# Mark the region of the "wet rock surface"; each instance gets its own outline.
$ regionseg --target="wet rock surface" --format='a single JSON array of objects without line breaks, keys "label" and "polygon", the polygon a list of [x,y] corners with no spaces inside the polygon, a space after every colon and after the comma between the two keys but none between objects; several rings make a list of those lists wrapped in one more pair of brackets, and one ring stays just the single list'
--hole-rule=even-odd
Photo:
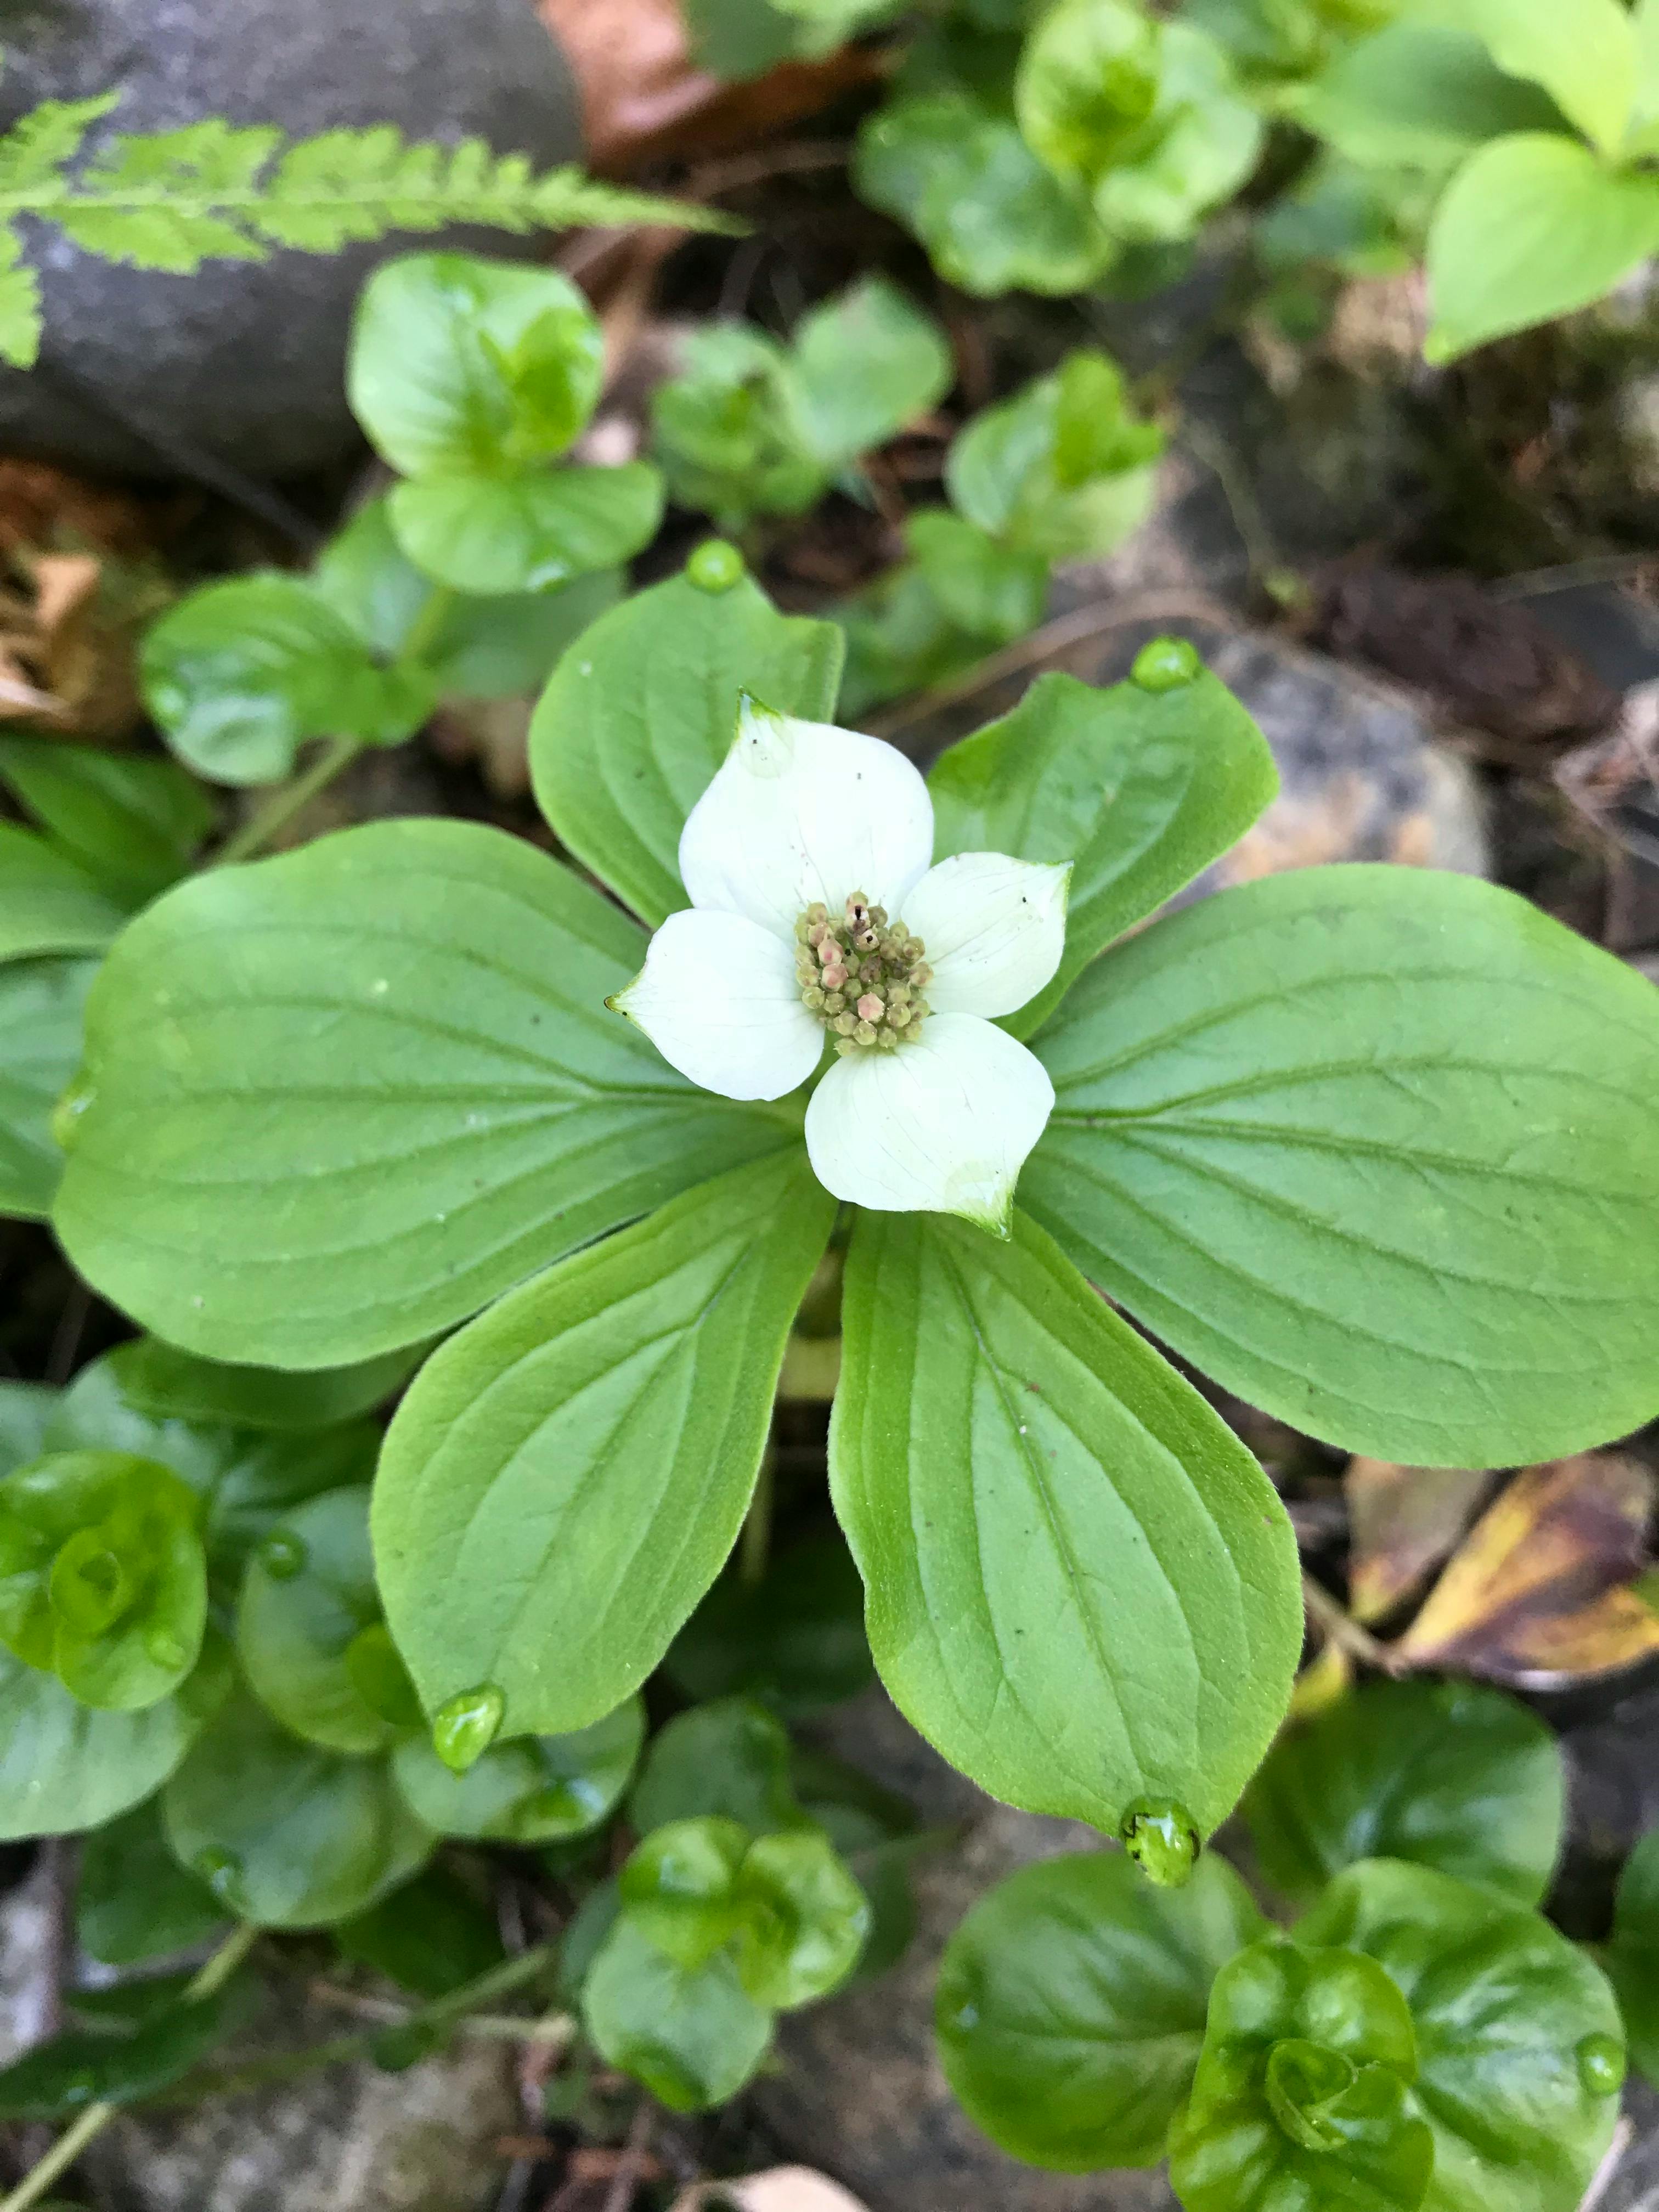
[{"label": "wet rock surface", "polygon": [[[24,0],[4,9],[0,129],[43,99],[80,99],[121,88],[122,101],[88,143],[96,150],[118,132],[163,131],[216,115],[307,136],[338,126],[392,122],[413,137],[485,137],[500,152],[524,150],[543,167],[580,157],[575,90],[557,46],[525,0]],[[281,252],[266,263],[209,262],[197,276],[173,276],[117,266],[86,256],[51,228],[27,222],[27,253],[42,276],[46,333],[40,367],[30,374],[0,368],[0,445],[90,466],[161,476],[190,474],[192,456],[271,479],[327,466],[352,448],[356,435],[342,392],[343,362],[351,307],[369,266],[410,244],[407,237],[330,257]],[[536,242],[471,232],[457,241],[510,255],[534,252]]]}]

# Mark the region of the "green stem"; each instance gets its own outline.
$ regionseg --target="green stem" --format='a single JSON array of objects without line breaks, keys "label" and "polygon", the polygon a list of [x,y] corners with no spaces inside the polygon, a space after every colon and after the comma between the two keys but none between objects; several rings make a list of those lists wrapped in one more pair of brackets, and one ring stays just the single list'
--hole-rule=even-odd
[{"label": "green stem", "polygon": [[763,1581],[769,1559],[775,1492],[774,1473],[775,1454],[769,1443],[764,1453],[741,1534],[738,1567],[740,1582],[751,1588]]},{"label": "green stem", "polygon": [[183,2002],[198,2001],[216,1994],[231,1977],[258,1941],[262,1930],[251,1923],[239,1923],[198,1972],[183,1992]]},{"label": "green stem", "polygon": [[442,584],[434,584],[422,608],[414,619],[396,655],[399,665],[416,664],[422,659],[452,609],[457,596],[454,588]]},{"label": "green stem", "polygon": [[209,865],[215,867],[244,861],[257,854],[356,758],[365,741],[356,738],[338,737],[330,739],[308,768],[286,785],[281,787],[252,817],[222,846]]}]

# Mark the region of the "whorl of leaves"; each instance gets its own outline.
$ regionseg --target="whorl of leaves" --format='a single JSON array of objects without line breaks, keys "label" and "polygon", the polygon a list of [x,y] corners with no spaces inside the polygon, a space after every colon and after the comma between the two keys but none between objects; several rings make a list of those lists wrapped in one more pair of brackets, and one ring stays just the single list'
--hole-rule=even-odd
[{"label": "whorl of leaves", "polygon": [[353,242],[468,224],[513,231],[647,222],[701,228],[725,227],[708,211],[595,183],[571,166],[538,174],[524,154],[497,155],[477,137],[451,146],[410,142],[392,125],[338,129],[294,142],[276,128],[210,118],[165,133],[120,137],[70,175],[88,132],[119,95],[86,100],[42,103],[0,138],[0,358],[25,368],[37,359],[41,331],[39,282],[23,256],[13,218],[27,213],[55,225],[81,248],[102,258],[173,273],[191,274],[207,259],[262,260],[278,246],[326,254]]}]

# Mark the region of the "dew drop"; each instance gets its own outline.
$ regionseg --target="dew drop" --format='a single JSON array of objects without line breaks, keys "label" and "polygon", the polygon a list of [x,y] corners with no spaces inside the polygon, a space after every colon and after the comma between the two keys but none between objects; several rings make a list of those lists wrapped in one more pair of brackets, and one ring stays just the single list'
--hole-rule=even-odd
[{"label": "dew drop", "polygon": [[714,538],[703,542],[691,555],[686,565],[687,580],[698,589],[712,594],[723,593],[735,586],[745,573],[744,559],[738,548],[725,539]]},{"label": "dew drop", "polygon": [[50,1116],[50,1133],[55,1146],[66,1153],[71,1150],[78,1134],[80,1122],[94,1101],[95,1091],[89,1075],[84,1069],[77,1073],[56,1102]]},{"label": "dew drop", "polygon": [[1194,682],[1201,672],[1202,663],[1197,650],[1188,641],[1176,637],[1166,637],[1152,640],[1138,653],[1131,669],[1131,680],[1138,688],[1158,695],[1179,689]]},{"label": "dew drop", "polygon": [[444,1764],[457,1774],[465,1773],[489,1747],[501,1729],[505,1708],[504,1694],[495,1685],[486,1683],[449,1698],[434,1717],[432,1739],[434,1749]]},{"label": "dew drop", "polygon": [[269,1534],[259,1547],[258,1558],[263,1569],[273,1580],[284,1581],[294,1579],[304,1571],[308,1563],[308,1550],[303,1540],[290,1531],[278,1529]]},{"label": "dew drop", "polygon": [[220,1901],[234,1909],[242,1872],[241,1863],[234,1853],[219,1847],[209,1846],[198,1854],[192,1863],[193,1870]]},{"label": "dew drop", "polygon": [[1625,2074],[1625,2053],[1622,2045],[1609,2034],[1594,2033],[1583,2038],[1577,2046],[1576,2056],[1580,2080],[1585,2090],[1594,2096],[1613,2095],[1621,2087]]},{"label": "dew drop", "polygon": [[1200,1836],[1191,1815],[1176,1801],[1142,1799],[1127,1808],[1118,1832],[1127,1851],[1152,1883],[1162,1887],[1181,1887],[1190,1877],[1200,1850]]}]

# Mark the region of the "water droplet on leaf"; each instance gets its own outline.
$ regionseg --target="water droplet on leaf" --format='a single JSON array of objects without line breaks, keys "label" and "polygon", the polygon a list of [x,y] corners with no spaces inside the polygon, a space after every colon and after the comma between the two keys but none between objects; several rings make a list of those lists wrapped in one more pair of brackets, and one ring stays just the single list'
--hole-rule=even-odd
[{"label": "water droplet on leaf", "polygon": [[1625,2052],[1620,2043],[1611,2035],[1595,2033],[1584,2037],[1577,2045],[1577,2063],[1581,2082],[1587,2092],[1598,2097],[1613,2094],[1621,2087],[1625,2074]]},{"label": "water droplet on leaf", "polygon": [[501,1728],[505,1709],[504,1693],[495,1685],[487,1683],[453,1697],[441,1706],[433,1719],[432,1741],[438,1756],[456,1774],[465,1773],[489,1747]]},{"label": "water droplet on leaf", "polygon": [[1202,662],[1195,647],[1184,638],[1165,637],[1151,641],[1138,653],[1131,669],[1131,682],[1146,692],[1159,694],[1182,688],[1194,681],[1202,671]]},{"label": "water droplet on leaf", "polygon": [[722,593],[734,587],[745,574],[744,562],[738,548],[727,541],[717,538],[706,541],[693,552],[687,563],[686,574],[689,581],[698,589],[714,594]]},{"label": "water droplet on leaf", "polygon": [[193,1862],[193,1870],[220,1901],[234,1908],[242,1871],[241,1864],[235,1854],[222,1848],[210,1846],[198,1853]]},{"label": "water droplet on leaf", "polygon": [[280,1581],[291,1580],[301,1573],[308,1563],[308,1550],[303,1540],[291,1532],[278,1529],[268,1535],[258,1548],[259,1564],[271,1578]]},{"label": "water droplet on leaf", "polygon": [[77,1073],[54,1104],[50,1119],[50,1133],[55,1146],[66,1153],[71,1150],[77,1135],[81,1121],[95,1099],[95,1091],[88,1074],[83,1070]]},{"label": "water droplet on leaf", "polygon": [[1125,1849],[1149,1879],[1158,1887],[1178,1887],[1189,1880],[1199,1853],[1200,1839],[1192,1816],[1176,1801],[1144,1799],[1131,1806],[1124,1814],[1118,1831]]}]

